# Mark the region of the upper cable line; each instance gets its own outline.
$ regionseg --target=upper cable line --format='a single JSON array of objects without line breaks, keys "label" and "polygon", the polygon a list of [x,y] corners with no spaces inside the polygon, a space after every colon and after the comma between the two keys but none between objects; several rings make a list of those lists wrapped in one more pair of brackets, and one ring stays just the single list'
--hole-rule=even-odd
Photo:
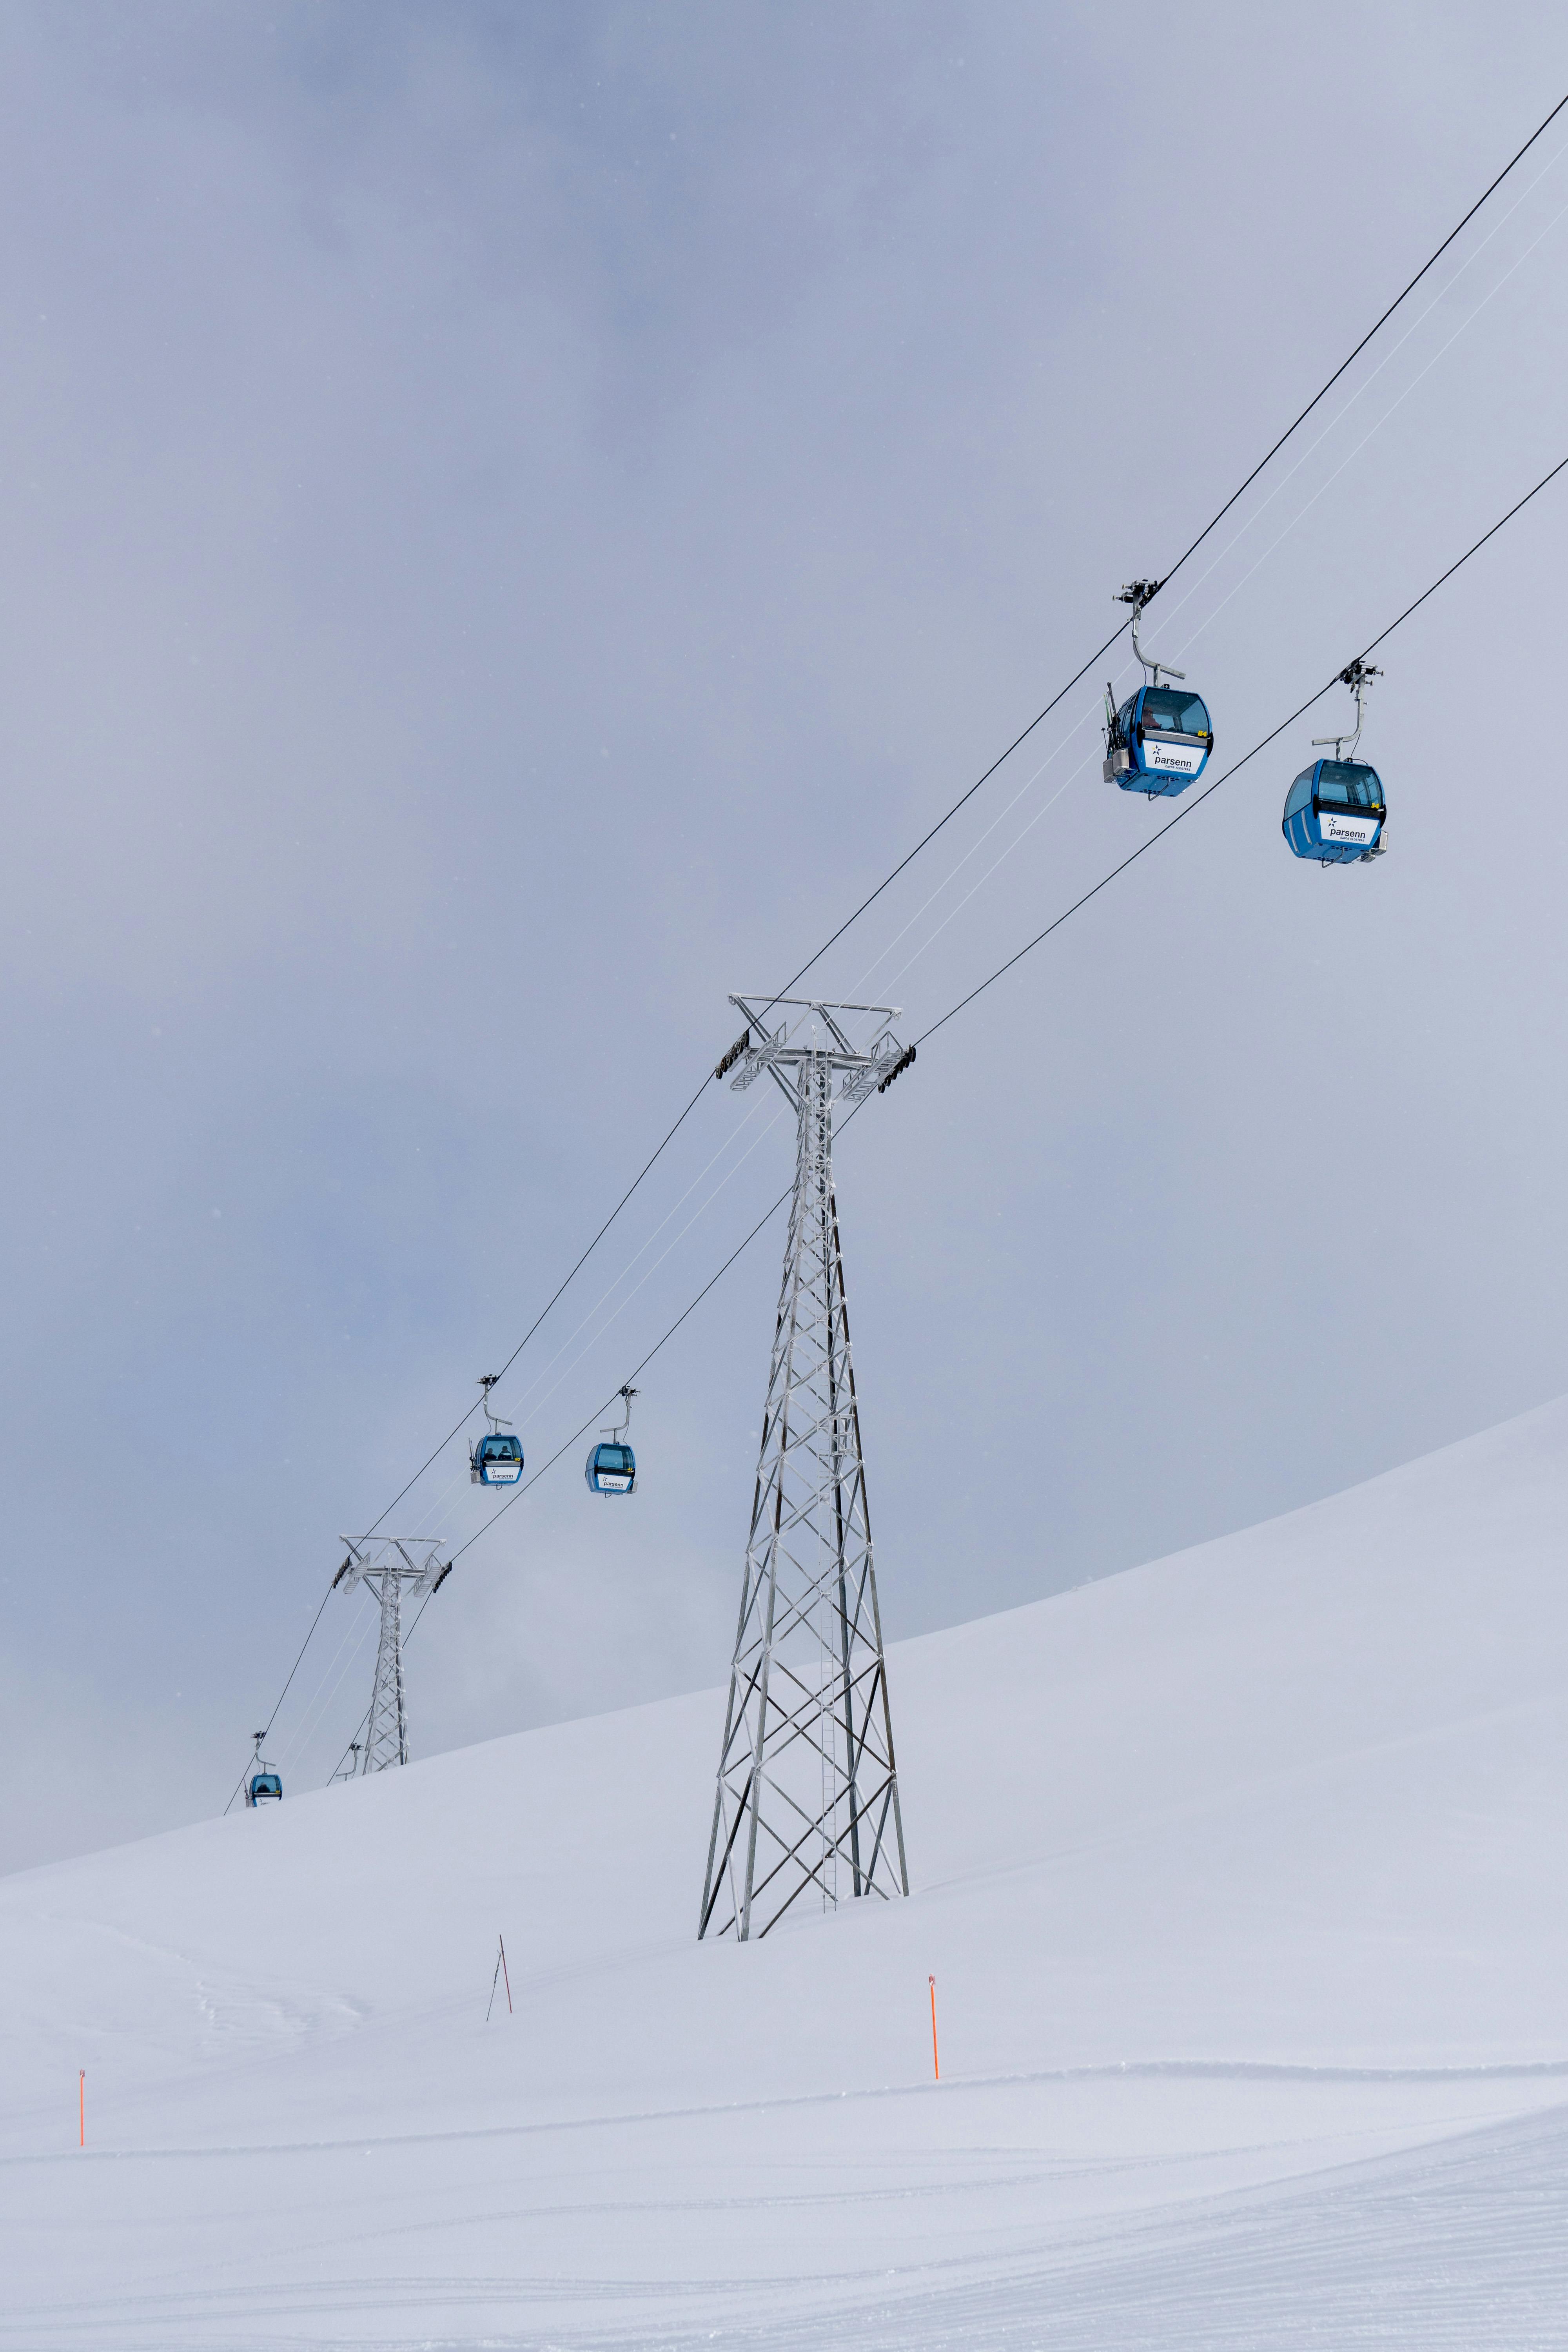
[{"label": "upper cable line", "polygon": [[[1137,609],[1152,599],[1188,562],[1316,409],[1548,129],[1568,104],[1565,92],[1345,357],[1159,580],[1140,583],[1145,591]],[[981,789],[987,781],[1133,624],[1131,618],[1108,638],[970,787],[953,803],[781,988],[779,996],[786,995]]]},{"label": "upper cable line", "polygon": [[1553,106],[1524,143],[1477,199],[1301,411],[1157,583],[1162,588],[1180,571],[1357,359],[1533,146],[1568,104],[1567,92]]},{"label": "upper cable line", "polygon": [[[916,1047],[931,1039],[1106,889],[1196,808],[1283,735],[1346,677],[1342,669],[1326,680],[1147,839],[922,1031],[913,1043]],[[1565,456],[1390,622],[1346,667],[1353,672],[1568,467]],[[640,1376],[790,1199],[792,1188],[784,1189],[628,1373],[628,1382]],[[450,1555],[452,1563],[480,1542],[504,1513],[513,1507],[575,1445],[627,1388],[621,1383],[499,1508]],[[847,1128],[865,1104],[857,1101],[841,1123]],[[423,1612],[423,1605],[408,1629],[410,1640]]]},{"label": "upper cable line", "polygon": [[[934,1020],[912,1042],[916,1047],[926,1043],[1115,881],[1213,794],[1251,763],[1345,679],[1346,667],[1342,667],[1148,837],[1024,945]],[[1387,624],[1346,667],[1355,671],[1548,487],[1568,469],[1568,456],[1560,460]],[[629,1381],[638,1378],[790,1198],[793,1187],[785,1187],[627,1375]],[[454,1560],[478,1544],[495,1524],[572,1447],[622,1391],[617,1388],[514,1495],[451,1554]],[[865,1104],[857,1101],[840,1125],[847,1128]]]},{"label": "upper cable line", "polygon": [[1346,668],[1342,668],[1279,723],[1176,813],[1041,930],[944,1013],[913,1041],[918,1047],[948,1024],[1142,856],[1195,809],[1275,740],[1335,687],[1365,666],[1368,657],[1558,477],[1568,469],[1568,457],[1563,457],[1368,644]]},{"label": "upper cable line", "polygon": [[[1160,578],[1144,583],[1144,604],[1170,583],[1240,500],[1422,282],[1568,105],[1565,92],[1433,250]],[[1101,661],[1132,624],[1129,619],[1112,631],[880,880],[834,929],[778,991],[779,998],[788,993],[870,908],[979,793],[1004,764]],[[706,1092],[710,1075],[705,1072],[699,1087],[501,1366],[501,1376],[514,1363],[620,1216]],[[374,1533],[479,1410],[469,1406],[365,1531]]]},{"label": "upper cable line", "polygon": [[[1558,100],[1531,134],[1479,194],[1391,301],[1237,487],[1159,579],[1146,583],[1145,604],[1174,577],[1272,462],[1450,247],[1568,105],[1567,92]],[[1131,625],[1124,621],[1098,646],[969,786],[947,808],[882,878],[829,933],[807,959],[784,983],[769,1006],[794,988],[872,907],[975,796],[1060,703],[1102,660]],[[605,1239],[696,1108],[710,1083],[712,1072],[705,1070],[698,1087],[504,1361],[497,1379],[502,1377],[526,1349],[559,1301]],[[1175,815],[1113,869],[1044,931],[989,977],[923,1034],[928,1036],[955,1016],[973,996],[979,994],[1107,885],[1227,779],[1245,761],[1240,761],[1184,803]],[[374,1534],[463,1430],[480,1406],[470,1403],[365,1530],[366,1537]],[[321,1616],[319,1611],[268,1721],[268,1730],[309,1646]],[[1423,602],[1485,541],[1483,538],[1416,602]],[[1562,468],[1557,467],[1519,503],[1522,507]],[[1517,506],[1493,528],[1494,533],[1520,509]],[[1259,744],[1245,756],[1248,760],[1266,746]],[[519,1487],[510,1499],[519,1499],[527,1487]]]}]

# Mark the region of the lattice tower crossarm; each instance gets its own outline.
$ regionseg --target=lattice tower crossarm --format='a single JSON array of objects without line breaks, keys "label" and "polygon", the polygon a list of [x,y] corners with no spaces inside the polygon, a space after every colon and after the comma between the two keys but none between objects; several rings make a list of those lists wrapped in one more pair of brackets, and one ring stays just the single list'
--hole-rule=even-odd
[{"label": "lattice tower crossarm", "polygon": [[[796,1109],[796,1169],[764,1411],[699,1931],[744,1940],[765,1934],[804,1896],[826,1909],[850,1896],[908,1895],[909,1887],[831,1157],[834,1088],[857,1104],[908,1062],[889,1029],[896,1009],[735,999],[762,1042],[743,1045],[733,1086],[742,1088],[767,1069]],[[848,1032],[867,1016],[879,1024],[869,1046],[854,1047]]]},{"label": "lattice tower crossarm", "polygon": [[434,1592],[450,1570],[450,1559],[443,1560],[444,1538],[385,1538],[370,1542],[343,1538],[348,1553],[332,1583],[363,1584],[377,1598],[380,1611],[379,1639],[371,1706],[358,1767],[362,1776],[408,1761],[407,1723],[401,1653],[403,1600]]}]

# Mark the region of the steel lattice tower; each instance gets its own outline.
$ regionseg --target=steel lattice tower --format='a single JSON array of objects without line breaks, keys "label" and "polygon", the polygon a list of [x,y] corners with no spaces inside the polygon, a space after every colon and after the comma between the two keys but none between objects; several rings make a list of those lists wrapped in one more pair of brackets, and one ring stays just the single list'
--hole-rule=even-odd
[{"label": "steel lattice tower", "polygon": [[[796,1166],[699,1930],[744,1939],[766,1934],[805,1894],[835,1908],[841,1895],[909,1894],[831,1157],[834,1090],[857,1108],[914,1059],[889,1030],[897,1009],[734,997],[749,1025],[717,1073],[740,1066],[731,1086],[742,1089],[766,1070],[797,1111]],[[853,1046],[847,1026],[870,1018],[877,1026],[868,1047]],[[766,1016],[783,1013],[783,1025],[770,1034]]]},{"label": "steel lattice tower", "polygon": [[333,1580],[333,1588],[346,1580],[349,1587],[362,1582],[376,1595],[380,1608],[380,1630],[373,1696],[359,1767],[361,1776],[408,1762],[407,1730],[401,1654],[401,1608],[405,1593],[411,1599],[434,1592],[449,1571],[451,1562],[440,1560],[443,1539],[384,1538],[369,1544],[344,1538],[348,1554]]}]

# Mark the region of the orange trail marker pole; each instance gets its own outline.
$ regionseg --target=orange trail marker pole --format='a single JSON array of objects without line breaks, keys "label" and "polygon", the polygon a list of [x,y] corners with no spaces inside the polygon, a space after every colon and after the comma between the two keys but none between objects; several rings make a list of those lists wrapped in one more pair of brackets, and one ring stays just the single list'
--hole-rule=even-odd
[{"label": "orange trail marker pole", "polygon": [[79,2146],[85,2148],[85,2070],[79,2070]]},{"label": "orange trail marker pole", "polygon": [[929,1977],[931,2005],[933,2061],[933,2079],[940,2082],[940,2069],[938,2047],[934,1974]]},{"label": "orange trail marker pole", "polygon": [[512,2003],[510,1989],[510,1974],[506,1965],[504,1950],[504,1938],[498,1935],[503,1974],[507,1993],[509,2015],[512,2014]]}]

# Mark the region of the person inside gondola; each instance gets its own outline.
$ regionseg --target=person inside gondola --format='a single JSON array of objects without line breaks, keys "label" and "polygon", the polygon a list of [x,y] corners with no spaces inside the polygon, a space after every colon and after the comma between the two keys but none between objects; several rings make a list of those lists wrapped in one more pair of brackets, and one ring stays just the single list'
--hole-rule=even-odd
[{"label": "person inside gondola", "polygon": [[1142,717],[1145,731],[1161,731],[1202,736],[1207,732],[1207,711],[1200,698],[1195,696],[1165,688],[1152,688],[1145,694]]}]

